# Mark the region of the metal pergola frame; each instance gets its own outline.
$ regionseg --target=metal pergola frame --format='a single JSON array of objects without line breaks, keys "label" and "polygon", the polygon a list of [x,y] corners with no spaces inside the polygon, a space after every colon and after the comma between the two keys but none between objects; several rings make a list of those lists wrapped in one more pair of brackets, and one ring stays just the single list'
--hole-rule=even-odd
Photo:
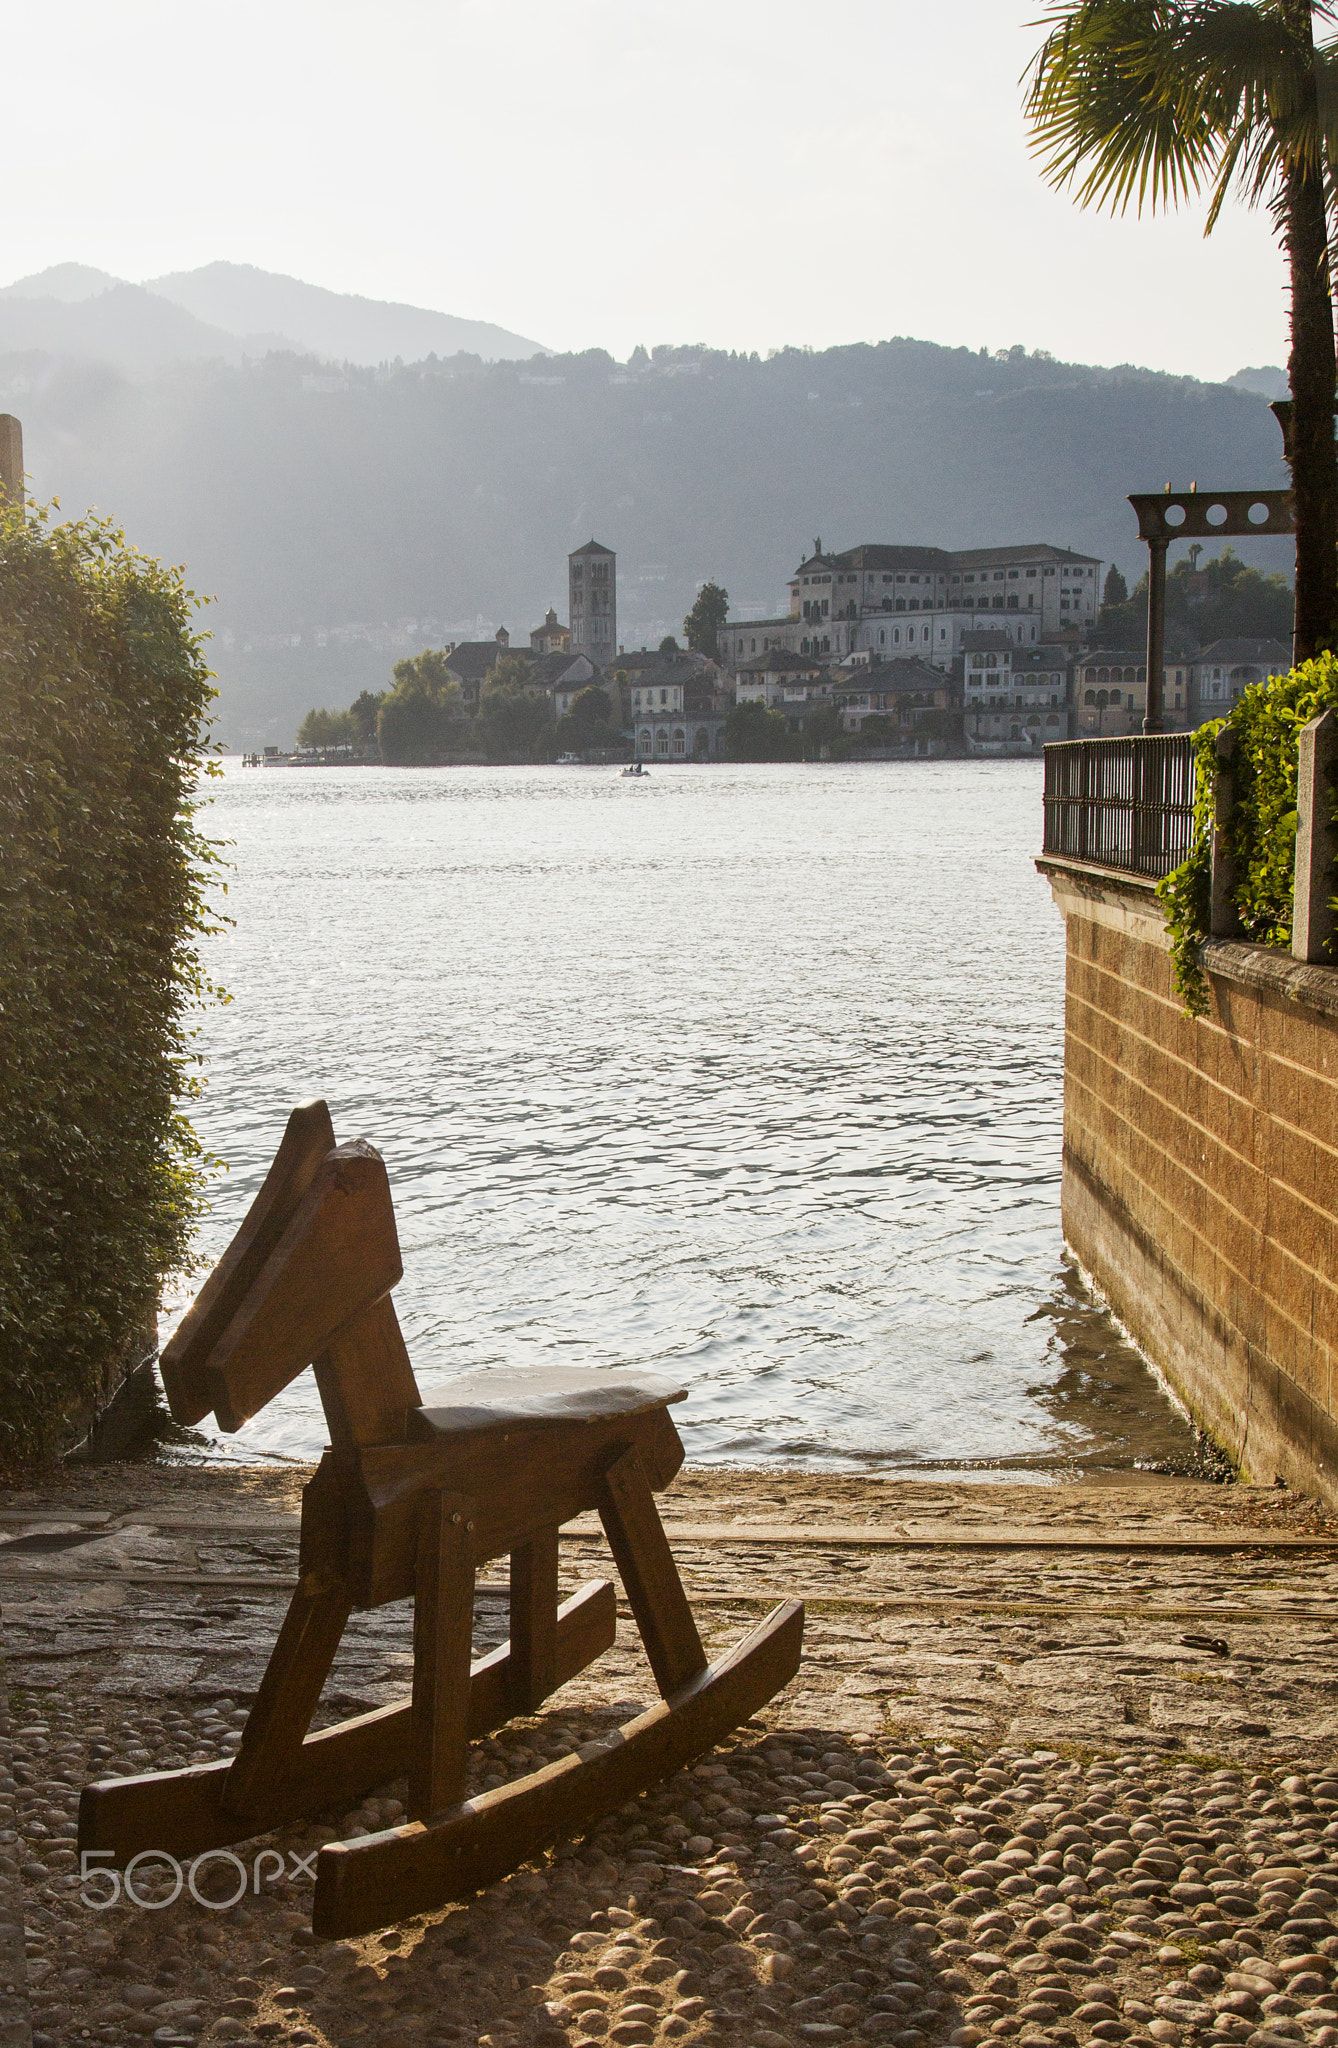
[{"label": "metal pergola frame", "polygon": [[1147,635],[1147,692],[1143,732],[1163,733],[1164,637],[1167,553],[1172,540],[1243,537],[1290,534],[1295,530],[1293,493],[1289,490],[1229,491],[1201,491],[1193,484],[1187,492],[1133,493],[1128,497],[1139,521],[1139,536],[1149,547],[1149,593]]}]

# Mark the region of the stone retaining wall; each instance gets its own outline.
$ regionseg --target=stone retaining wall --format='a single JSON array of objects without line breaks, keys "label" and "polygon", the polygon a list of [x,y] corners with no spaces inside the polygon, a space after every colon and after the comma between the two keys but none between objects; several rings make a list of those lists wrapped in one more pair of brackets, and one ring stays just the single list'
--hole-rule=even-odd
[{"label": "stone retaining wall", "polygon": [[1338,1152],[1338,970],[1295,964],[1287,954],[1217,940],[1204,949],[1213,1000],[1209,1017],[1188,1019],[1174,994],[1168,943],[1151,882],[1048,858],[1040,862],[1067,925],[1063,1214],[1066,1239],[1122,1321],[1206,1429],[1257,1482],[1279,1477],[1330,1502],[1338,1500],[1338,1391],[1333,1380],[1338,1324],[1335,1205]]}]

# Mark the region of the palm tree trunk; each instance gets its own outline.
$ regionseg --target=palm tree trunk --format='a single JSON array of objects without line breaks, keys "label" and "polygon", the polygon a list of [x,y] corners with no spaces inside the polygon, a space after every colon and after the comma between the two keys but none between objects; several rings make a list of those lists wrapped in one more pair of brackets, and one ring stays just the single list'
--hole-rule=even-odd
[{"label": "palm tree trunk", "polygon": [[[1285,175],[1285,236],[1291,284],[1291,344],[1289,378],[1293,401],[1291,462],[1296,526],[1295,626],[1294,657],[1297,663],[1338,645],[1338,455],[1334,439],[1335,337],[1328,254],[1328,228],[1322,174],[1318,167],[1292,165]],[[1288,0],[1284,10],[1292,32],[1312,48],[1311,0]],[[1309,73],[1312,110],[1316,89],[1312,67]]]}]

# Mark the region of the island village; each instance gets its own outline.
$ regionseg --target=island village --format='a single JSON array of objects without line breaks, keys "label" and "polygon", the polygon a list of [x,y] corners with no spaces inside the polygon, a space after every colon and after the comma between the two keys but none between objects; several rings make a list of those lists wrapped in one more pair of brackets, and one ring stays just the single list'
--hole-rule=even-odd
[{"label": "island village", "polygon": [[[1129,610],[1119,571],[1103,578],[1103,562],[1044,542],[957,551],[928,546],[868,544],[831,552],[817,539],[789,579],[789,611],[776,617],[732,618],[725,590],[705,584],[685,624],[686,647],[671,635],[656,647],[629,648],[618,640],[617,552],[593,538],[568,558],[568,624],[553,610],[523,638],[500,626],[492,637],[451,641],[439,654],[439,673],[456,687],[454,729],[423,759],[482,759],[472,726],[491,678],[505,675],[535,703],[534,758],[651,763],[760,758],[803,748],[807,757],[1033,756],[1056,739],[1123,736],[1141,730],[1146,707],[1147,647],[1115,644],[1100,630],[1113,605]],[[1270,637],[1221,637],[1199,644],[1190,631],[1169,648],[1164,673],[1164,729],[1185,731],[1224,714],[1247,687],[1290,668],[1291,648]],[[248,759],[315,763],[381,758],[371,726],[353,736],[318,711],[300,733],[296,756],[271,743]],[[1209,577],[1195,566],[1186,581],[1191,589]]]}]

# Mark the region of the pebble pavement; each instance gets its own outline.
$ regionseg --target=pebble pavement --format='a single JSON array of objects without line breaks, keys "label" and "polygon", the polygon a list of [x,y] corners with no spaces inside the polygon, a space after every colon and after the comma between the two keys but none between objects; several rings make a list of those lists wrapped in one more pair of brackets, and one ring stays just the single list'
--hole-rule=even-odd
[{"label": "pebble pavement", "polygon": [[[718,2048],[969,2047],[993,2039],[1042,2048],[1109,2042],[1338,2048],[1338,1701],[1330,1656],[1338,1607],[1334,1554],[851,1553],[797,1543],[765,1556],[726,1545],[680,1547],[711,1649],[740,1635],[769,1587],[810,1598],[805,1664],[789,1691],[715,1753],[479,1897],[364,1940],[317,1944],[310,1931],[310,1882],[298,1861],[321,1843],[398,1819],[403,1786],[245,1848],[274,1851],[241,1902],[216,1912],[148,1865],[137,1880],[143,1903],[98,1908],[99,1884],[80,1887],[73,1840],[79,1788],[90,1777],[184,1763],[234,1747],[293,1564],[292,1481],[248,1482],[247,1511],[273,1524],[249,1534],[170,1528],[166,1505],[205,1521],[220,1497],[214,1474],[106,1479],[0,1505],[47,1519],[20,1525],[68,1548],[0,1549],[12,1741],[12,1789],[0,1779],[0,1924],[6,1879],[23,1887],[35,2046],[292,2042],[299,2048]],[[1308,1504],[1270,1490],[874,1486],[855,1493],[786,1475],[787,1518],[848,1522],[854,1504],[957,1530],[991,1517],[1050,1529],[1244,1527],[1333,1534]],[[618,1648],[534,1715],[473,1748],[471,1787],[494,1785],[576,1747],[653,1696],[634,1632],[620,1627]],[[360,1617],[322,1710],[327,1720],[405,1690],[407,1612]],[[699,1473],[666,1503],[682,1519],[775,1520],[775,1478]],[[475,1618],[480,1649],[506,1632],[502,1589],[483,1585]],[[87,1542],[89,1512],[107,1511],[114,1483],[135,1522]],[[563,1547],[567,1584],[602,1566],[593,1542]],[[197,1877],[206,1899],[237,1885],[232,1866]]]}]

